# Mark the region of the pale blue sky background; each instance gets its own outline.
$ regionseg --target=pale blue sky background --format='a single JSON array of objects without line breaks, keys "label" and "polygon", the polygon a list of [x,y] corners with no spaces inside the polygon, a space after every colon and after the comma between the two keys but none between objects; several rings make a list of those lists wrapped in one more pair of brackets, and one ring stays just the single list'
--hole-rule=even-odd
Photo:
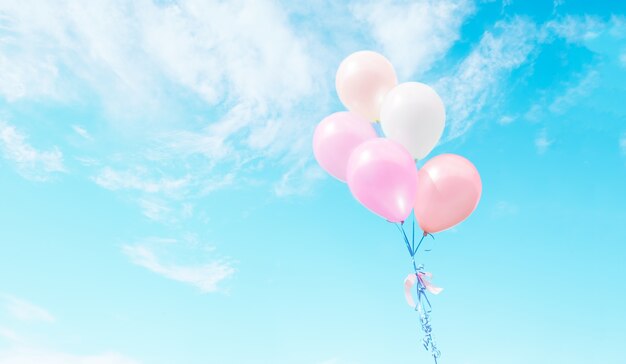
[{"label": "pale blue sky background", "polygon": [[434,334],[443,353],[441,363],[472,364],[625,363],[626,331],[626,3],[618,1],[359,1],[354,3],[265,1],[0,1],[0,364],[62,364],[281,363],[326,364],[431,363],[419,342],[418,316],[405,304],[401,282],[412,267],[396,228],[360,207],[344,185],[325,175],[312,158],[311,135],[316,122],[342,107],[334,91],[334,73],[341,59],[355,51],[368,48],[385,54],[395,65],[401,81],[417,80],[432,85],[445,101],[448,118],[444,140],[432,153],[456,152],[472,160],[483,177],[484,195],[475,213],[456,229],[438,234],[432,251],[419,257],[445,291],[432,300]]}]

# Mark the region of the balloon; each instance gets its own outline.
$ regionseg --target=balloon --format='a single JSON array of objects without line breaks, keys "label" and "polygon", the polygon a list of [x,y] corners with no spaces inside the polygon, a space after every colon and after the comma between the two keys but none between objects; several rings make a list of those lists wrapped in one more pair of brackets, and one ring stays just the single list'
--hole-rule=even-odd
[{"label": "balloon", "polygon": [[395,71],[392,65],[385,57],[378,53],[371,51],[360,51],[352,54],[343,60],[340,65],[336,74],[336,89],[341,102],[345,105],[348,110],[359,114],[371,121],[374,121],[379,119],[381,105],[387,92],[397,85],[397,79]]},{"label": "balloon", "polygon": [[415,200],[418,184],[418,174],[414,161],[409,153],[399,144],[391,140],[383,138],[376,138],[363,143],[355,149],[349,159],[347,171],[347,183],[354,197],[369,210],[381,216],[391,222],[400,222],[405,220],[410,213]]},{"label": "balloon", "polygon": [[414,211],[415,216],[422,230],[427,233],[435,233],[449,228],[459,223],[469,216],[477,206],[481,196],[482,184],[480,176],[474,165],[468,160],[458,155],[452,154],[443,154],[430,159],[419,171],[419,180],[415,202]]},{"label": "balloon", "polygon": [[400,143],[417,159],[422,159],[435,147],[441,136],[445,125],[445,111],[443,102],[435,91],[427,85],[417,82],[407,82],[397,86],[390,91],[385,98],[381,108],[380,119],[382,130],[387,137]]},{"label": "balloon", "polygon": [[348,112],[337,112],[327,117],[320,122],[316,128],[313,139],[313,147],[315,158],[323,169],[333,176],[341,181],[345,182],[348,160],[353,150],[364,141],[376,138],[377,134],[371,124],[364,118],[356,114]]}]

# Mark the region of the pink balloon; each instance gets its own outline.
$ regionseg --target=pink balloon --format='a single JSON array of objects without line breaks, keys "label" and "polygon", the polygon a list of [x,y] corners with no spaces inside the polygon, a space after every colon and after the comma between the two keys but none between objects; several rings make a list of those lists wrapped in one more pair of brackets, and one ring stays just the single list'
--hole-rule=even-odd
[{"label": "pink balloon", "polygon": [[338,69],[336,75],[336,89],[341,102],[345,105],[348,110],[359,114],[371,121],[379,120],[380,116],[380,109],[384,98],[389,90],[393,89],[397,84],[397,78],[393,66],[385,57],[378,53],[371,51],[360,51],[352,54],[343,60]]},{"label": "pink balloon", "polygon": [[371,211],[381,216],[391,222],[402,222],[409,216],[416,197],[418,182],[418,173],[414,160],[406,149],[397,142],[383,138],[376,138],[363,143],[355,149],[349,159],[347,171],[347,180],[350,190],[355,198],[363,205]]},{"label": "pink balloon", "polygon": [[414,209],[414,213],[420,227],[427,233],[435,233],[452,227],[467,218],[477,207],[482,191],[482,184],[480,176],[474,165],[466,158],[453,154],[442,154],[431,159],[420,169],[418,186]]},{"label": "pink balloon", "polygon": [[347,169],[348,160],[352,152],[355,148],[366,140],[373,139],[377,137],[376,131],[367,120],[360,116],[349,112],[337,112],[327,117],[320,122],[316,128],[313,139],[313,148],[315,157],[319,164],[324,169],[330,174],[341,181],[345,182]]}]

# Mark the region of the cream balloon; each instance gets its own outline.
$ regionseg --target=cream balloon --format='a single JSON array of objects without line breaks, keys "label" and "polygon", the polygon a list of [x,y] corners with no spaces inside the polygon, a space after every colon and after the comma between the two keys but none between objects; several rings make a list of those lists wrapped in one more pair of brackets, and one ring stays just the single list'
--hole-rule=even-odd
[{"label": "cream balloon", "polygon": [[336,90],[341,101],[346,107],[350,111],[360,115],[371,121],[379,120],[380,116],[380,108],[387,92],[397,85],[397,78],[393,66],[385,57],[378,53],[371,51],[359,51],[350,55],[341,62],[336,74]]},{"label": "cream balloon", "polygon": [[408,150],[415,159],[423,159],[435,147],[443,132],[445,124],[445,110],[444,105],[438,94],[428,85],[417,82],[409,82],[400,84],[388,92],[382,105],[380,121],[382,130],[387,137],[400,143]]}]

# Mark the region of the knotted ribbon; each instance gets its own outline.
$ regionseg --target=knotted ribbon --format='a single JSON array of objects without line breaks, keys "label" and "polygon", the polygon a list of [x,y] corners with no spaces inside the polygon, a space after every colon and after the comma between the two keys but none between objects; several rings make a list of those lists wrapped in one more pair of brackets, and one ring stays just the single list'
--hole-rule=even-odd
[{"label": "knotted ribbon", "polygon": [[[395,225],[402,234],[408,251],[411,257],[414,273],[409,274],[404,281],[405,291],[405,296],[408,304],[418,312],[420,316],[420,322],[421,328],[424,333],[422,343],[426,350],[430,352],[433,357],[435,364],[437,364],[437,360],[441,355],[432,336],[432,329],[430,319],[431,305],[425,292],[426,291],[436,295],[440,293],[443,289],[435,286],[430,283],[430,279],[432,274],[423,270],[423,265],[417,265],[415,261],[415,256],[421,245],[425,237],[431,234],[424,232],[417,245],[415,245],[415,225],[413,221],[413,228],[411,242],[404,230],[403,223]],[[411,294],[411,288],[416,285],[417,303],[414,300]]]},{"label": "knotted ribbon", "polygon": [[[444,289],[433,285],[430,281],[433,275],[429,272],[424,272],[418,271],[417,275],[416,273],[411,273],[406,277],[404,281],[405,295],[406,300],[409,306],[416,308],[416,304],[411,293],[412,286],[415,286],[418,281],[423,288],[432,294],[437,295]],[[418,289],[419,292],[419,286]]]},{"label": "knotted ribbon", "polygon": [[[421,328],[424,333],[422,343],[426,350],[430,351],[436,364],[438,359],[441,355],[432,336],[431,317],[430,319],[431,305],[426,295],[425,290],[436,295],[440,293],[443,289],[432,284],[429,280],[432,276],[431,273],[423,271],[423,265],[415,266],[414,262],[415,273],[411,273],[406,277],[404,282],[405,292],[405,296],[407,303],[419,313]],[[417,304],[414,300],[411,294],[411,288],[416,285],[417,299]]]}]

